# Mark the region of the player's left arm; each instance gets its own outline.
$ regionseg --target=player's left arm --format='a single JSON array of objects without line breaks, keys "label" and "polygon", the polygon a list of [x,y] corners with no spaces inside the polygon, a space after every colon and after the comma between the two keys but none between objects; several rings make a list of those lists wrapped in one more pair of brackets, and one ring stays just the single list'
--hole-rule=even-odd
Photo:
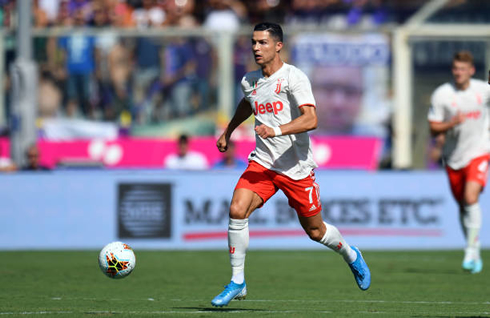
[{"label": "player's left arm", "polygon": [[[275,128],[280,128],[281,135],[296,134],[305,132],[316,129],[318,124],[318,120],[316,112],[316,108],[312,105],[304,105],[300,107],[301,115],[296,118],[290,122]],[[256,133],[261,137],[265,139],[277,136],[275,129],[263,124],[256,127],[255,128]]]}]

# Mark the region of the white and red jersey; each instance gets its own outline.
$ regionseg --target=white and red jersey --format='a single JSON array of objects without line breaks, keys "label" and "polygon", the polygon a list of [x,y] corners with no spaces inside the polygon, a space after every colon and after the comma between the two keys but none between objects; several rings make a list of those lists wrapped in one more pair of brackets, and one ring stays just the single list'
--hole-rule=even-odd
[{"label": "white and red jersey", "polygon": [[488,106],[490,106],[490,87],[487,83],[480,80],[471,79],[469,86],[466,90],[458,90],[453,83],[446,83],[438,87],[432,95],[431,102],[431,106],[428,115],[428,120],[434,122],[447,122],[459,112],[465,115],[466,118],[464,122],[447,131],[445,135],[445,142],[443,150],[443,157],[446,164],[453,169],[457,170],[463,168],[469,164],[471,160],[486,154],[489,152],[489,117]]},{"label": "white and red jersey", "polygon": [[[250,104],[255,116],[255,127],[263,124],[270,127],[276,127],[290,122],[301,115],[300,108],[304,106],[316,106],[309,79],[302,71],[291,65],[284,63],[282,67],[268,78],[264,77],[261,69],[246,74],[243,78],[241,84],[246,99]],[[305,179],[310,173],[317,166],[313,159],[311,140],[307,132],[302,133],[286,135],[264,139],[256,134],[256,148],[249,156],[249,160],[255,161],[266,168],[285,175],[295,180]]]}]

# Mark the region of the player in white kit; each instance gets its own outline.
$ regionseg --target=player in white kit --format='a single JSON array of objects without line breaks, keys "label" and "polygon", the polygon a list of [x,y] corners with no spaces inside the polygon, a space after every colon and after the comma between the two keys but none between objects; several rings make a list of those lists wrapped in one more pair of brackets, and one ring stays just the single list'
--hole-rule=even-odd
[{"label": "player in white kit", "polygon": [[428,117],[431,133],[435,136],[443,133],[445,137],[445,143],[443,147],[443,158],[448,176],[452,193],[459,207],[460,219],[466,242],[465,254],[462,264],[463,269],[472,273],[477,273],[481,272],[483,265],[480,255],[480,247],[479,234],[481,226],[481,209],[479,203],[479,197],[487,181],[489,154],[489,118],[488,107],[490,103],[490,90],[488,84],[481,80],[471,79],[475,72],[472,54],[463,50],[455,54],[452,65],[453,82],[441,85],[433,93]]},{"label": "player in white kit", "polygon": [[222,152],[226,151],[232,132],[245,120],[254,113],[255,117],[256,149],[249,154],[249,165],[240,178],[235,188],[230,207],[228,233],[229,254],[232,271],[231,281],[220,294],[211,301],[214,306],[226,306],[233,299],[244,299],[247,292],[244,274],[245,256],[249,241],[248,218],[254,210],[260,207],[280,189],[284,192],[288,199],[289,205],[295,209],[302,226],[311,239],[320,243],[339,253],[349,265],[359,287],[364,291],[370,287],[370,271],[359,250],[348,245],[336,227],[324,222],[321,215],[322,208],[319,193],[319,187],[315,180],[314,170],[317,166],[313,160],[311,144],[307,131],[317,128],[316,104],[308,77],[297,68],[281,61],[280,52],[283,46],[283,34],[280,26],[272,23],[262,23],[255,26],[252,38],[252,49],[256,63],[260,66],[258,70],[248,73],[243,77],[241,85],[245,96],[239,104],[233,117],[224,132],[217,141],[217,147]]}]

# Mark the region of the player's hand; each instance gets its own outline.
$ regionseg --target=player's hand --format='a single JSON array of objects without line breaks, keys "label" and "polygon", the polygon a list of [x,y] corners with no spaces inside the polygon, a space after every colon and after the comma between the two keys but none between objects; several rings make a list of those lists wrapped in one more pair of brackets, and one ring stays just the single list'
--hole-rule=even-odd
[{"label": "player's hand", "polygon": [[273,128],[267,126],[263,124],[256,127],[255,126],[255,131],[261,138],[265,139],[273,137],[275,137],[275,133],[273,129]]},{"label": "player's hand", "polygon": [[228,140],[224,134],[220,136],[216,143],[217,147],[220,152],[224,152],[227,151],[228,145]]},{"label": "player's hand", "polygon": [[456,115],[453,118],[452,116],[451,122],[453,125],[454,126],[458,125],[464,122],[466,119],[465,115],[459,111],[458,111]]}]

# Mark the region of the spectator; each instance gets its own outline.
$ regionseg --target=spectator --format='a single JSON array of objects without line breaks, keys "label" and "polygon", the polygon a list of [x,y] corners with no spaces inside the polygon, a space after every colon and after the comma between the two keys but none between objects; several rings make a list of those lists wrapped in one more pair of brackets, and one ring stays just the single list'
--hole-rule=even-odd
[{"label": "spectator", "polygon": [[51,73],[45,71],[41,73],[38,85],[38,103],[39,115],[41,118],[56,117],[60,111],[62,100],[62,93],[52,77]]},{"label": "spectator", "polygon": [[248,166],[248,162],[237,157],[236,154],[236,145],[231,139],[228,143],[228,148],[226,152],[223,152],[223,158],[217,162],[213,165],[213,169],[225,169],[232,170],[237,169],[242,171]]},{"label": "spectator", "polygon": [[47,27],[49,24],[49,20],[47,12],[39,5],[39,0],[34,0],[32,4],[33,4],[33,6],[34,28],[35,28],[39,29]]},{"label": "spectator", "polygon": [[27,164],[22,168],[22,170],[27,171],[45,171],[50,170],[49,168],[40,164],[39,161],[40,153],[38,147],[35,145],[31,145],[26,151],[25,156],[26,154],[26,160]]},{"label": "spectator", "polygon": [[196,80],[196,63],[192,46],[189,41],[184,38],[171,39],[164,49],[165,65],[162,82],[163,86],[165,99],[164,108],[164,115],[157,115],[156,119],[162,119],[167,117],[178,118],[185,117],[191,113],[191,107],[190,107],[192,92],[192,85]]},{"label": "spectator", "polygon": [[196,38],[192,40],[193,57],[196,63],[196,69],[195,71],[196,77],[194,81],[194,92],[192,105],[194,110],[202,111],[209,108],[210,104],[211,88],[213,86],[213,91],[215,86],[211,84],[213,81],[213,70],[215,69],[216,61],[216,55],[209,41],[204,38]]},{"label": "spectator", "polygon": [[69,3],[68,1],[64,0],[59,3],[59,6],[54,24],[57,26],[68,27],[74,26],[73,25],[74,21],[72,15],[70,14]]},{"label": "spectator", "polygon": [[247,15],[247,10],[245,6],[242,2],[235,0],[208,0],[208,12],[206,13],[203,25],[206,29],[217,31],[238,31],[242,21],[246,19]]},{"label": "spectator", "polygon": [[61,0],[38,0],[38,4],[39,8],[43,10],[46,14],[46,16],[50,25],[55,24],[58,14]]},{"label": "spectator", "polygon": [[131,62],[129,52],[124,44],[122,39],[120,39],[111,50],[108,56],[108,67],[110,75],[110,82],[111,106],[106,111],[105,115],[106,119],[118,119],[123,112],[129,112],[131,104],[130,76],[131,72]]},{"label": "spectator", "polygon": [[133,73],[133,94],[135,110],[135,116],[138,123],[143,124],[147,122],[151,117],[154,110],[154,104],[155,104],[153,91],[155,91],[154,87],[157,86],[157,90],[160,89],[158,81],[161,75],[163,60],[163,53],[162,45],[157,38],[138,37],[136,40],[134,52],[134,57],[136,61],[135,65],[135,69]]},{"label": "spectator", "polygon": [[195,0],[187,0],[185,1],[163,1],[162,7],[166,14],[166,19],[164,23],[165,26],[176,26],[184,28],[196,28],[199,24],[196,18],[193,14],[195,7]]},{"label": "spectator", "polygon": [[94,2],[95,1],[87,0],[69,0],[68,3],[68,9],[71,16],[81,15],[85,24],[89,21],[92,15],[92,6]]},{"label": "spectator", "polygon": [[113,27],[122,28],[126,28],[133,27],[134,23],[132,19],[133,9],[128,3],[117,0],[108,0],[111,1],[107,3],[108,7],[107,6],[109,18]]},{"label": "spectator", "polygon": [[189,151],[189,137],[186,135],[181,135],[178,140],[178,146],[177,153],[168,155],[164,162],[164,167],[168,169],[175,170],[204,170],[208,168],[207,160],[204,155],[198,152]]},{"label": "spectator", "polygon": [[157,27],[161,27],[166,19],[166,15],[162,8],[157,5],[155,0],[142,0],[142,4],[140,8],[135,9],[132,14],[132,18],[136,27],[139,28]]},{"label": "spectator", "polygon": [[266,0],[256,0],[252,1],[248,1],[244,2],[247,6],[248,16],[251,23],[254,24],[262,21],[279,22],[283,22],[283,20],[287,10],[289,10],[289,4],[284,1],[274,0],[276,1]]},{"label": "spectator", "polygon": [[320,10],[320,5],[319,1],[309,0],[292,0],[291,9],[286,19],[289,25],[318,25],[322,18],[322,10]]},{"label": "spectator", "polygon": [[236,40],[234,47],[234,86],[235,84],[234,93],[234,101],[237,105],[244,96],[241,87],[241,81],[244,74],[255,69],[256,65],[250,53],[250,38],[247,36],[239,36]]},{"label": "spectator", "polygon": [[95,70],[97,89],[96,100],[98,109],[102,110],[104,119],[114,120],[114,113],[111,92],[111,85],[109,57],[110,53],[118,41],[117,34],[111,29],[106,29],[110,25],[109,12],[101,3],[93,3],[94,10],[91,25],[101,29],[95,39],[96,57],[97,66]]},{"label": "spectator", "polygon": [[[82,32],[74,32],[69,36],[60,38],[59,45],[63,52],[66,69],[68,73],[67,78],[67,85],[68,103],[66,112],[69,117],[73,117],[77,109],[81,110],[84,116],[94,118],[94,110],[92,104],[91,95],[89,90],[91,85],[92,77],[95,67],[95,59],[96,51],[94,38],[86,35]],[[75,15],[74,22],[76,27],[83,27],[85,23],[82,11],[78,10]]]},{"label": "spectator", "polygon": [[5,156],[3,152],[1,150],[2,150],[0,146],[0,173],[1,172],[12,172],[17,170],[17,166],[15,164],[9,157]]}]

